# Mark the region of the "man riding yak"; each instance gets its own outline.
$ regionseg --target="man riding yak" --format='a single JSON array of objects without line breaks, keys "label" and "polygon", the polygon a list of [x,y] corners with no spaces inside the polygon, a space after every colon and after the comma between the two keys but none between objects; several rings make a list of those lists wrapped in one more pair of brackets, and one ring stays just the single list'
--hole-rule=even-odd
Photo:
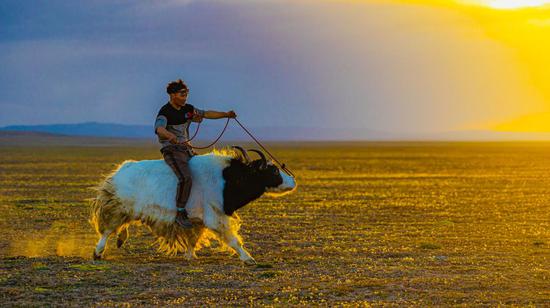
[{"label": "man riding yak", "polygon": [[168,83],[166,90],[170,99],[159,111],[155,123],[155,132],[162,147],[160,151],[163,155],[165,162],[171,167],[178,179],[178,185],[176,199],[177,212],[176,223],[183,228],[192,228],[193,224],[189,219],[185,206],[189,197],[192,185],[191,173],[189,167],[188,162],[194,154],[189,139],[189,134],[188,130],[191,122],[201,122],[203,118],[209,119],[232,118],[236,118],[236,113],[232,110],[225,112],[210,110],[206,111],[195,108],[192,104],[187,104],[189,90],[187,86],[181,79]]}]

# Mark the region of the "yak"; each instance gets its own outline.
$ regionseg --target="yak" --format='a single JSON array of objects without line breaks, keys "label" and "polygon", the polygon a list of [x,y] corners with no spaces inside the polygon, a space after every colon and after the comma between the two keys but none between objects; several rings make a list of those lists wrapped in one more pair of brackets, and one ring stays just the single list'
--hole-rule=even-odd
[{"label": "yak", "polygon": [[267,161],[264,154],[257,150],[248,150],[258,154],[260,158],[252,161],[245,149],[235,146],[236,150],[213,151],[207,154],[193,156],[189,162],[193,184],[186,208],[194,227],[190,229],[183,229],[175,223],[176,211],[176,191],[178,180],[170,167],[162,160],[125,161],[101,182],[97,189],[97,196],[92,199],[91,223],[100,237],[93,253],[93,259],[102,259],[108,238],[112,235],[117,234],[117,247],[121,247],[129,236],[128,227],[132,224],[146,225],[157,239],[159,251],[172,255],[183,252],[188,259],[196,258],[195,252],[208,244],[210,239],[218,240],[237,253],[245,264],[256,264],[255,260],[243,246],[242,240],[238,233],[240,226],[240,219],[236,211],[264,194],[277,197],[287,194],[295,190],[297,186],[295,178],[281,170],[271,161]]}]

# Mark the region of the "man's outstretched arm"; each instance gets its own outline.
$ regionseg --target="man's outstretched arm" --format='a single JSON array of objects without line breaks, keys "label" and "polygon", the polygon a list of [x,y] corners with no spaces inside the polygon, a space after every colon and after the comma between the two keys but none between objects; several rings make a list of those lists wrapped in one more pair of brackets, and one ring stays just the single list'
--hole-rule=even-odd
[{"label": "man's outstretched arm", "polygon": [[223,112],[217,111],[209,110],[204,112],[204,118],[211,119],[230,118],[235,118],[237,117],[236,113],[232,110],[231,110],[227,112]]}]

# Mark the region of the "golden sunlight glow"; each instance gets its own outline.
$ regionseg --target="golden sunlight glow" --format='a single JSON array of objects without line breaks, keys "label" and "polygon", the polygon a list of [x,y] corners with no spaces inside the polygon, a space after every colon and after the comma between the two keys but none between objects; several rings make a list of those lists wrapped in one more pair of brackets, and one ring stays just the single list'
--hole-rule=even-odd
[{"label": "golden sunlight glow", "polygon": [[550,3],[550,0],[482,0],[482,4],[493,8],[500,9],[516,9],[520,8],[533,7],[542,6]]},{"label": "golden sunlight glow", "polygon": [[550,132],[550,112],[545,112],[543,113],[539,113],[527,115],[522,116],[503,123],[498,124],[493,127],[493,130],[499,131],[514,132]]},{"label": "golden sunlight glow", "polygon": [[[500,116],[473,124],[476,129],[485,129],[510,132],[550,132],[550,56],[550,4],[550,0],[402,0],[386,0],[402,4],[414,4],[437,7],[450,11],[455,11],[473,21],[482,32],[486,39],[497,43],[503,47],[503,54],[508,55],[508,63],[494,69],[495,84],[500,74],[514,74],[517,78],[517,87],[503,88],[501,93],[518,93],[510,95],[516,103],[498,102],[498,111],[510,110],[510,114],[517,113],[505,119]],[[458,27],[463,26],[457,22],[453,25],[450,20],[446,25]],[[495,52],[495,57],[500,56]]]}]

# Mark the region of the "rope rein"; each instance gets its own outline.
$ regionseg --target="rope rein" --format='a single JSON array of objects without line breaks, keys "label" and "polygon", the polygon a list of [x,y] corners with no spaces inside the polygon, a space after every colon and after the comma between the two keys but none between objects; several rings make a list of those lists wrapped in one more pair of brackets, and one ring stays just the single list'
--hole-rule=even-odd
[{"label": "rope rein", "polygon": [[295,177],[293,173],[287,168],[285,164],[280,162],[261,144],[244,126],[237,118],[233,118],[239,125],[266,153],[279,165],[282,170],[286,172],[289,176]]},{"label": "rope rein", "polygon": [[199,122],[198,121],[197,127],[195,131],[195,132],[191,138],[185,141],[185,143],[187,143],[194,139],[196,137],[199,130],[200,126],[202,122],[203,121]]},{"label": "rope rein", "polygon": [[200,147],[194,146],[189,143],[190,141],[194,139],[197,134],[201,123],[199,121],[199,123],[195,132],[193,136],[189,139],[183,142],[187,145],[187,146],[193,149],[205,149],[210,147],[216,144],[221,138],[225,132],[228,126],[230,119],[228,117],[225,125],[219,136],[210,144],[206,146]]},{"label": "rope rein", "polygon": [[[262,148],[280,167],[284,172],[293,177],[296,176],[287,168],[285,164],[276,159],[274,155],[269,152],[266,147],[257,140],[252,134],[237,118],[233,118],[242,129]],[[187,146],[193,149],[205,149],[210,147],[216,144],[221,138],[227,129],[229,122],[231,118],[227,118],[227,120],[223,129],[217,138],[213,142],[206,146],[200,147],[191,145],[190,142],[192,140],[196,137],[200,127],[201,122],[198,123],[196,130],[193,136],[184,142]]]}]

